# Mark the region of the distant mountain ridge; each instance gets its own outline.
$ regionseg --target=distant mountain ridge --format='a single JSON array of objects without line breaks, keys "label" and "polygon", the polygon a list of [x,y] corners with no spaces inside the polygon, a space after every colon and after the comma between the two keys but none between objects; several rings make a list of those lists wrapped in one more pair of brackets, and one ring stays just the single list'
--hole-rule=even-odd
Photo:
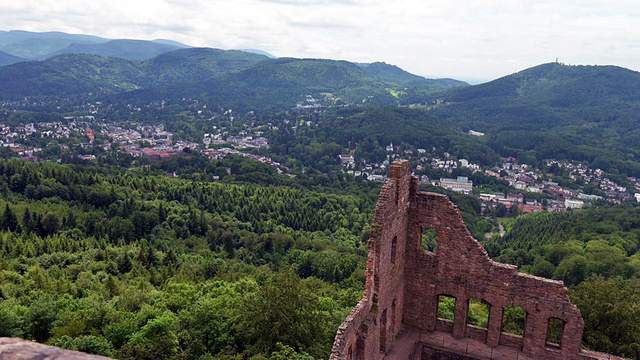
[{"label": "distant mountain ridge", "polygon": [[31,32],[19,30],[12,30],[10,31],[0,31],[0,50],[19,57],[31,60],[40,59],[52,56],[55,52],[59,51],[72,44],[96,44],[106,42],[109,40],[95,36],[75,34],[69,34],[61,32]]},{"label": "distant mountain ridge", "polygon": [[[137,91],[126,96],[138,96],[144,98],[159,97],[210,96],[221,102],[238,106],[277,110],[289,109],[297,104],[307,106],[304,96],[311,95],[317,97],[328,104],[350,102],[385,105],[399,104],[398,93],[392,90],[400,85],[402,92],[409,86],[419,88],[426,92],[467,84],[455,81],[430,80],[411,74],[397,67],[385,64],[375,65],[368,71],[361,66],[345,61],[314,59],[277,58],[271,59],[266,56],[242,51],[205,48],[185,48],[161,53],[153,58],[141,60],[128,60],[123,56],[103,56],[107,49],[117,48],[117,54],[127,53],[127,58],[142,58],[151,51],[148,47],[150,42],[114,41],[70,47],[95,54],[64,54],[41,61],[32,61],[0,67],[0,99],[14,99],[32,96],[54,96],[63,98],[89,93],[106,95]],[[157,46],[168,46],[156,43],[151,50],[160,51]]]},{"label": "distant mountain ridge", "polygon": [[144,60],[152,58],[162,53],[188,47],[190,46],[173,41],[160,39],[151,41],[120,39],[108,39],[90,35],[70,34],[59,32],[32,32],[16,30],[10,31],[0,31],[0,50],[14,56],[30,60],[42,60],[63,54],[90,54],[115,57],[131,60]]},{"label": "distant mountain ridge", "polygon": [[265,51],[260,50],[256,49],[239,49],[237,50],[241,51],[254,54],[262,55],[272,59],[278,58],[275,56]]}]

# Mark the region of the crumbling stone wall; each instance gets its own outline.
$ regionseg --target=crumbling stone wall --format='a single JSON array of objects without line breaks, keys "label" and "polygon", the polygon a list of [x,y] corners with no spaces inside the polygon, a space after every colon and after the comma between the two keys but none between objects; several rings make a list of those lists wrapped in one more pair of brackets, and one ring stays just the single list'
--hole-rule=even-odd
[{"label": "crumbling stone wall", "polygon": [[[473,338],[493,347],[498,345],[515,347],[531,357],[547,360],[573,360],[591,358],[580,351],[582,333],[584,324],[578,308],[570,302],[567,290],[561,282],[518,273],[516,267],[492,261],[482,247],[466,229],[459,211],[447,197],[441,194],[418,192],[418,179],[410,175],[409,162],[397,160],[390,167],[390,178],[383,186],[373,219],[373,230],[368,244],[367,279],[363,298],[338,330],[330,360],[347,359],[382,359],[403,324],[424,331],[450,332],[456,338]],[[523,337],[502,333],[503,309],[507,306],[519,306],[527,312]],[[487,329],[467,325],[467,317],[470,299],[480,299],[490,307]],[[453,322],[438,319],[438,298],[441,294],[456,298],[454,318]],[[434,253],[421,250],[423,227],[430,227],[438,231],[438,245]],[[547,343],[548,326],[550,319],[559,319],[564,326],[559,347]]]},{"label": "crumbling stone wall", "polygon": [[368,244],[368,256],[366,268],[366,282],[363,298],[339,328],[330,359],[377,359],[387,351],[392,341],[399,331],[403,320],[405,276],[405,254],[407,253],[405,237],[411,224],[409,211],[412,179],[408,162],[400,164],[394,164],[391,168],[391,179],[384,184],[377,204],[372,224],[371,237]]}]

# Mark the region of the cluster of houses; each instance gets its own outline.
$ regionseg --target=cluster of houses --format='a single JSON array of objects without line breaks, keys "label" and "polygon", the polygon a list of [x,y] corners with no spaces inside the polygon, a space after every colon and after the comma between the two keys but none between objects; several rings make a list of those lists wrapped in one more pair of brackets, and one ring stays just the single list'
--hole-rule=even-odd
[{"label": "cluster of houses", "polygon": [[19,155],[29,157],[43,150],[39,147],[28,146],[24,145],[26,139],[35,135],[41,138],[58,139],[68,139],[72,134],[82,132],[84,129],[78,124],[74,122],[65,123],[54,121],[50,122],[30,123],[12,128],[4,124],[0,124],[0,146],[11,149]]},{"label": "cluster of houses", "polygon": [[391,161],[386,160],[381,164],[371,164],[365,163],[362,168],[362,170],[354,170],[355,166],[355,160],[353,155],[347,154],[341,154],[339,156],[343,169],[347,174],[352,175],[357,177],[361,177],[366,180],[371,181],[383,182],[387,180],[387,176],[386,172]]},{"label": "cluster of houses", "polygon": [[[605,176],[607,175],[600,169],[590,169],[587,165],[579,163],[573,163],[565,161],[548,160],[546,165],[550,167],[553,166],[566,170],[570,179],[574,181],[580,181],[586,184],[593,184],[605,194],[610,199],[629,200],[634,198],[625,186],[620,185]],[[629,177],[628,180],[634,183],[634,190],[640,191],[640,181],[633,177]]]},{"label": "cluster of houses", "polygon": [[[25,145],[31,143],[43,143],[50,142],[45,146],[51,146],[53,141],[64,151],[68,151],[70,144],[78,145],[82,150],[93,146],[96,138],[95,132],[91,127],[90,121],[95,118],[92,116],[84,116],[80,117],[65,117],[63,121],[54,121],[33,123],[29,123],[12,128],[8,125],[0,124],[0,146],[10,149],[25,160],[32,161],[39,161],[35,154],[42,151],[42,147]],[[91,154],[86,154],[77,156],[84,160],[95,160],[95,156]],[[106,140],[100,144],[105,150],[109,149],[111,143]]]},{"label": "cluster of houses", "polygon": [[[469,168],[473,173],[481,172],[485,175],[507,181],[514,191],[507,194],[498,193],[492,194],[474,192],[473,182],[466,177],[446,178],[430,181],[426,175],[420,178],[420,183],[435,185],[454,191],[474,196],[480,199],[485,209],[494,209],[502,203],[508,210],[517,205],[519,212],[524,213],[543,211],[564,211],[572,209],[580,209],[598,200],[605,200],[611,203],[619,203],[624,200],[635,199],[640,203],[640,193],[633,195],[624,187],[607,178],[601,169],[591,170],[587,165],[549,160],[547,166],[555,166],[567,169],[570,180],[593,184],[605,195],[586,194],[579,190],[565,188],[557,183],[545,180],[547,175],[525,164],[519,164],[515,158],[505,158],[500,165],[489,169],[482,169],[479,165],[470,163],[467,159],[457,160],[445,152],[442,158],[435,156],[427,158],[425,149],[406,150],[400,151],[399,147],[390,144],[384,148],[390,153],[389,159],[399,156],[411,158],[416,152],[420,159],[414,170],[423,171],[427,165],[433,169],[450,173],[459,168]],[[389,160],[380,164],[366,165],[365,169],[356,165],[356,160],[352,154],[340,154],[339,158],[345,172],[357,176],[361,176],[370,181],[385,181]],[[546,199],[541,202],[536,199],[540,197],[532,195],[542,193],[553,195],[555,199]],[[633,178],[628,179],[635,183],[635,190],[640,191],[640,180]],[[530,194],[528,199],[525,194]]]},{"label": "cluster of houses", "polygon": [[114,142],[122,145],[139,143],[143,141],[153,146],[160,145],[170,146],[172,143],[173,134],[165,130],[163,125],[159,125],[155,126],[151,125],[138,125],[133,129],[112,125],[102,130],[102,133],[108,137]]}]

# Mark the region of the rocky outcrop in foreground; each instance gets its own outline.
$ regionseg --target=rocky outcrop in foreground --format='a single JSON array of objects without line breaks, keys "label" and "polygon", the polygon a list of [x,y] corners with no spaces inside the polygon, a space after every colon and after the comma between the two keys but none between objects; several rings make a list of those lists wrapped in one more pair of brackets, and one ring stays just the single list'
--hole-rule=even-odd
[{"label": "rocky outcrop in foreground", "polygon": [[16,338],[0,338],[0,359],[5,360],[32,360],[30,359],[44,360],[109,360],[106,357],[86,354],[81,352],[66,350]]}]

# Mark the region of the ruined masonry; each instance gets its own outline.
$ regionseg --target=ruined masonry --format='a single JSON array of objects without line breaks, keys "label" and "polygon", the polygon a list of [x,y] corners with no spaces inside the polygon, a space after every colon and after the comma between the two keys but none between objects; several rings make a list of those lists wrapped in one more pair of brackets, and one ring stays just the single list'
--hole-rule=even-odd
[{"label": "ruined masonry", "polygon": [[[581,340],[584,323],[578,308],[569,301],[567,288],[560,282],[519,273],[516,267],[492,261],[486,252],[467,230],[458,209],[445,195],[418,191],[418,179],[411,175],[409,161],[396,160],[390,167],[390,178],[383,186],[375,211],[368,248],[364,296],[338,330],[331,354],[330,360],[425,359],[495,359],[576,360],[621,359],[610,355],[581,350]],[[503,309],[508,306],[517,306],[527,311],[523,337],[502,332]],[[489,307],[489,318],[486,329],[466,324],[470,299],[478,299]],[[441,295],[455,298],[454,321],[438,318],[438,302]],[[422,230],[425,226],[437,230],[438,238],[437,248],[434,253],[421,250]],[[557,322],[563,326],[560,344],[550,344],[547,337],[550,320]]]}]

